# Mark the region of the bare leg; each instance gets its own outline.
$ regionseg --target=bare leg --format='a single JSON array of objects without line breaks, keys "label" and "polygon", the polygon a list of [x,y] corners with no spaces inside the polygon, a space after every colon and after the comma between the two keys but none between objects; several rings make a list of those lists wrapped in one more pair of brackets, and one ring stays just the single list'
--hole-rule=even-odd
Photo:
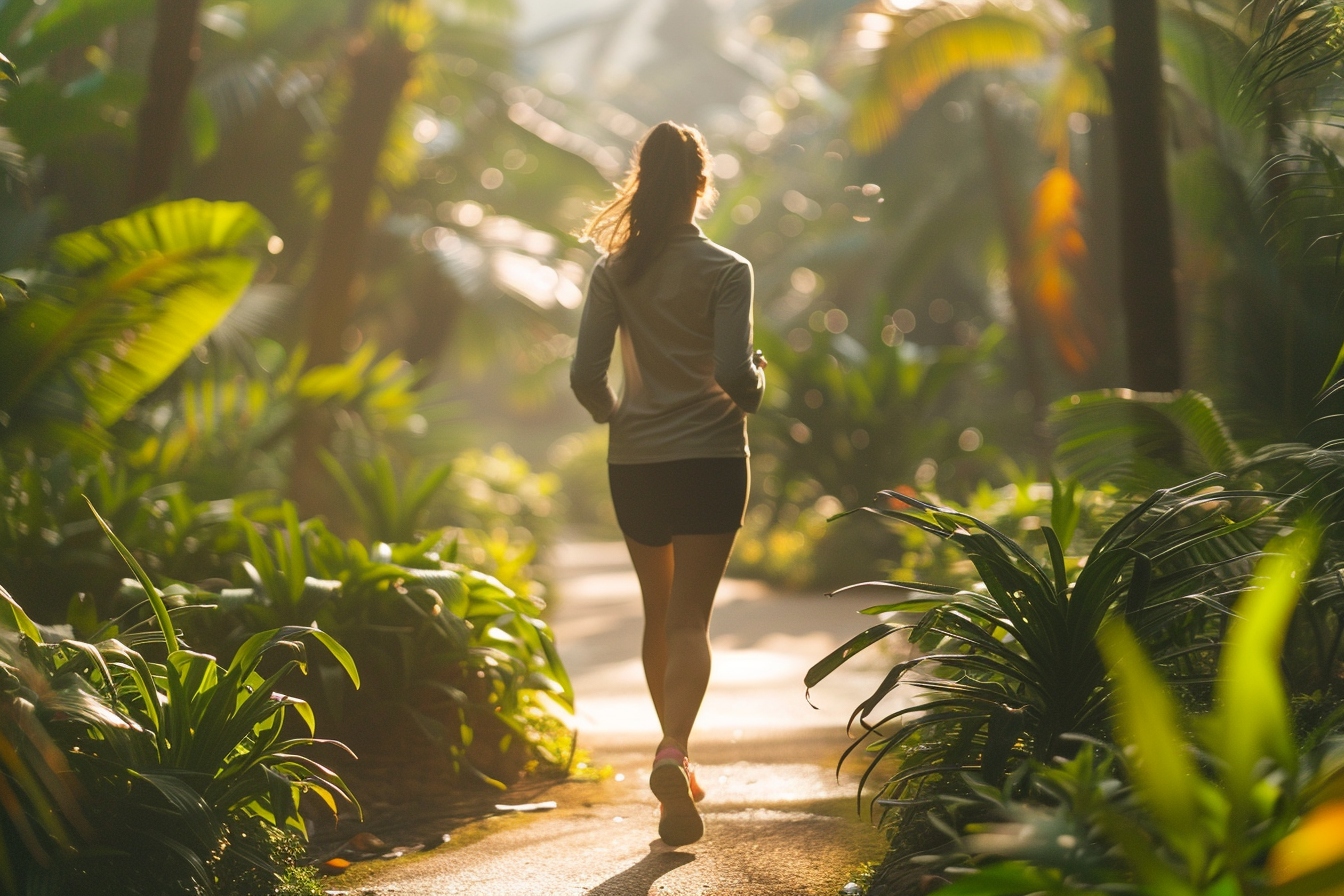
[{"label": "bare leg", "polygon": [[666,669],[663,691],[664,706],[661,715],[664,737],[658,749],[673,745],[686,753],[691,731],[708,685],[711,663],[708,630],[713,602],[737,533],[710,535],[680,535],[673,538],[674,567],[666,618]]},{"label": "bare leg", "polygon": [[664,685],[667,663],[667,635],[666,622],[673,581],[673,548],[671,544],[657,547],[645,545],[627,538],[626,542],[639,582],[642,596],[645,620],[643,634],[642,655],[646,681],[661,725],[665,726]]}]

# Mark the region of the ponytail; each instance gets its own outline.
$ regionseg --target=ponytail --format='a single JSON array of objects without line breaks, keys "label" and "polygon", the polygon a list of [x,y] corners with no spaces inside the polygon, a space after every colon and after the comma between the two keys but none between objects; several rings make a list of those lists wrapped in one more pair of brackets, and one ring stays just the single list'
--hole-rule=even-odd
[{"label": "ponytail", "polygon": [[635,152],[635,162],[615,198],[599,209],[581,233],[609,255],[613,272],[624,282],[633,282],[641,277],[663,248],[669,235],[688,205],[695,203],[702,207],[711,204],[716,195],[712,185],[711,160],[704,138],[696,128],[664,122],[653,127],[640,142]]}]

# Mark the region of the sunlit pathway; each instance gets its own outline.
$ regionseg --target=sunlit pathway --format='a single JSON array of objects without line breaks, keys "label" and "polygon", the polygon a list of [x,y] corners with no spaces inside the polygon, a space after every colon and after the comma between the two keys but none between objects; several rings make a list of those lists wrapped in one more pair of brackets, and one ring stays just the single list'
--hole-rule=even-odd
[{"label": "sunlit pathway", "polygon": [[593,763],[614,766],[616,775],[602,783],[567,785],[554,794],[560,808],[522,823],[497,823],[475,842],[392,867],[367,885],[372,891],[443,896],[536,896],[540,894],[598,894],[602,896],[644,896],[648,894],[834,894],[858,863],[881,856],[882,840],[855,812],[852,774],[836,780],[833,763],[847,742],[843,728],[854,705],[867,694],[884,670],[880,655],[840,672],[812,693],[813,709],[805,700],[801,677],[812,663],[874,620],[857,614],[868,599],[777,595],[756,583],[729,580],[722,586],[711,631],[716,664],[692,751],[709,794],[704,805],[708,834],[703,842],[672,852],[657,840],[656,803],[646,788],[648,757],[658,738],[656,719],[645,692],[639,659],[640,617],[637,584],[621,544],[583,544],[561,546],[555,557],[557,591],[556,636],[575,682],[580,746],[592,753]]}]

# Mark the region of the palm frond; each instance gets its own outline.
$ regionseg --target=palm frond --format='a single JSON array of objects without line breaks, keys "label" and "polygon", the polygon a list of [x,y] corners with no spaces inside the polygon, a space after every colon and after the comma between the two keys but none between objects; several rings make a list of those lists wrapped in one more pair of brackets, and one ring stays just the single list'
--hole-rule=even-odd
[{"label": "palm frond", "polygon": [[1312,91],[1344,58],[1344,8],[1332,0],[1256,0],[1252,5],[1252,13],[1261,23],[1258,35],[1242,63],[1239,80],[1246,101],[1273,93]]},{"label": "palm frond", "polygon": [[[886,45],[879,50],[868,84],[855,105],[850,137],[860,152],[873,152],[898,132],[909,114],[920,107],[929,97],[957,77],[971,71],[986,71],[1039,62],[1047,56],[1051,36],[1040,19],[1023,13],[1011,4],[985,3],[983,9],[972,14],[959,4],[946,3],[904,15],[890,15]],[[873,31],[862,31],[858,34],[879,34]]]},{"label": "palm frond", "polygon": [[[974,565],[980,582],[973,591],[912,583],[886,583],[912,592],[869,612],[919,614],[912,626],[885,621],[850,640],[814,666],[804,681],[811,687],[869,646],[901,632],[919,652],[896,664],[851,719],[862,731],[849,752],[866,745],[870,758],[862,780],[866,782],[888,756],[896,761],[894,774],[876,790],[875,805],[895,809],[904,821],[928,795],[958,791],[961,771],[972,770],[996,784],[1021,763],[1067,751],[1066,734],[1102,732],[1106,718],[1104,663],[1093,642],[1107,619],[1122,617],[1171,670],[1188,679],[1208,676],[1215,635],[1227,613],[1227,600],[1244,582],[1281,505],[1263,492],[1220,489],[1216,477],[1204,477],[1153,494],[1108,529],[1084,560],[1070,561],[1052,530],[1044,528],[1049,558],[1041,563],[1025,546],[970,515],[896,492],[884,492],[870,511],[955,544]],[[888,712],[881,707],[901,685],[922,695]]]},{"label": "palm frond", "polygon": [[163,204],[58,239],[52,247],[52,271],[32,284],[28,300],[11,304],[0,317],[0,411],[10,425],[58,419],[100,427],[114,423],[139,399],[162,382],[229,311],[251,279],[269,227],[259,213],[246,204],[188,200]]},{"label": "palm frond", "polygon": [[1189,391],[1167,395],[1145,395],[1122,390],[1105,390],[1075,395],[1057,402],[1051,409],[1050,423],[1057,437],[1056,461],[1062,473],[1091,486],[1108,481],[1134,491],[1158,485],[1169,485],[1214,472],[1239,469],[1246,458],[1211,401],[1200,393]]}]

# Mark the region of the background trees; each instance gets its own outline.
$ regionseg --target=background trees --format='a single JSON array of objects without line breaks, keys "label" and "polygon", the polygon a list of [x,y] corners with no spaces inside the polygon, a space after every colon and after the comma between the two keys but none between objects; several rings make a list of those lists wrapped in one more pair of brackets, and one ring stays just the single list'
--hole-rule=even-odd
[{"label": "background trees", "polygon": [[1124,384],[1141,391],[1170,391],[1181,387],[1183,347],[1174,276],[1176,266],[1172,229],[1171,199],[1167,187],[1167,133],[1162,80],[1158,4],[1155,0],[1111,3],[1114,43],[1111,91],[1114,110],[1118,187],[1120,198],[1121,292],[1126,312],[1126,337],[1129,377]]}]

